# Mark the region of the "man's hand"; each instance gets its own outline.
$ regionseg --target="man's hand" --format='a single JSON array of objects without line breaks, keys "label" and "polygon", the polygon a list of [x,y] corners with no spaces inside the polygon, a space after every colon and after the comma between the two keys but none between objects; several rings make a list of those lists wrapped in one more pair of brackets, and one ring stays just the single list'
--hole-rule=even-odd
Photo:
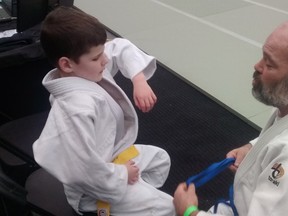
[{"label": "man's hand", "polygon": [[[198,199],[195,191],[195,187],[194,184],[190,184],[188,188],[186,184],[187,183],[180,183],[177,188],[174,194],[174,197],[173,201],[177,215],[183,215],[187,208],[190,206],[195,205],[193,206],[198,206]],[[197,214],[198,211],[193,214],[193,215],[197,215]]]},{"label": "man's hand", "polygon": [[227,153],[226,157],[229,158],[235,158],[235,163],[228,168],[234,172],[237,170],[240,164],[246,155],[252,147],[253,146],[249,143],[247,144],[246,144],[241,147],[235,149]]}]

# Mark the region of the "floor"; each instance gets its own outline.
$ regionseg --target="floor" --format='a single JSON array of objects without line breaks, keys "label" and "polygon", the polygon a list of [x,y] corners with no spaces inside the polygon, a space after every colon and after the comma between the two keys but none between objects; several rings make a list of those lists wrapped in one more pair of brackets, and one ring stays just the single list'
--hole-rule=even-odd
[{"label": "floor", "polygon": [[114,0],[74,0],[75,6],[96,17],[109,28],[121,36],[130,40],[147,53],[155,56],[159,62],[165,65],[191,84],[241,117],[248,122],[257,127],[263,127],[272,109],[256,101],[251,94],[251,86],[253,66],[262,57],[262,46],[266,38],[273,29],[288,18],[288,1],[284,0],[204,0],[125,0],[118,1]]}]

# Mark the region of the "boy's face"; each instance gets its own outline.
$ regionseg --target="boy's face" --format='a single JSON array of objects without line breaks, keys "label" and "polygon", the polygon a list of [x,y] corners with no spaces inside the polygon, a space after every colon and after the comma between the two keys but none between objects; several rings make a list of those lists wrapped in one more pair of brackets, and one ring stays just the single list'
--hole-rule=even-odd
[{"label": "boy's face", "polygon": [[92,47],[88,53],[82,55],[79,59],[79,60],[78,64],[74,63],[73,68],[73,75],[84,78],[91,81],[97,82],[101,80],[103,75],[103,72],[108,61],[107,57],[104,52],[104,45],[97,45],[99,46]]}]

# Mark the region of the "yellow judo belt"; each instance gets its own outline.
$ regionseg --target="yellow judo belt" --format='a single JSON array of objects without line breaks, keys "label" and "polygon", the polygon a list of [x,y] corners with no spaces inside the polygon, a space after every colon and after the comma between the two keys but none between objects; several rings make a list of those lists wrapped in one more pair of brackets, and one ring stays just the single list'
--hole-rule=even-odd
[{"label": "yellow judo belt", "polygon": [[[120,153],[113,161],[113,163],[118,164],[125,164],[125,163],[139,155],[139,153],[135,146],[133,145],[131,146]],[[98,216],[109,216],[110,214],[110,204],[106,202],[102,201],[97,201],[97,212]]]}]

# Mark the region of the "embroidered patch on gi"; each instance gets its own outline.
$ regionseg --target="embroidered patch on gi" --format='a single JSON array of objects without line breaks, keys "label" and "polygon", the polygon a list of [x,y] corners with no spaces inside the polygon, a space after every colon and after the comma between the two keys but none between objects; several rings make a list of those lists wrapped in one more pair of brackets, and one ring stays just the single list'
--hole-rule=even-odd
[{"label": "embroidered patch on gi", "polygon": [[100,209],[99,212],[99,216],[108,216],[106,209]]},{"label": "embroidered patch on gi", "polygon": [[279,183],[278,179],[281,178],[284,174],[285,173],[281,163],[276,163],[272,166],[271,170],[272,169],[271,175],[268,176],[268,180],[271,181],[274,185],[279,186],[280,182]]}]

